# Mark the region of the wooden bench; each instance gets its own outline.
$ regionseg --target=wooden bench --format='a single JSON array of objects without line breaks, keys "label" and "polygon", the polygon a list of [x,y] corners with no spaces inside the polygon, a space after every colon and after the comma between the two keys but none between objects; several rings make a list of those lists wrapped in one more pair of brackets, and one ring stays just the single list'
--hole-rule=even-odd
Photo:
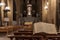
[{"label": "wooden bench", "polygon": [[15,38],[15,40],[21,40],[19,39],[23,40],[27,40],[25,39],[30,40],[43,40],[43,37],[41,36],[23,36],[17,35],[11,36],[13,35],[8,35],[8,38],[10,38],[10,40],[14,40],[12,39]]},{"label": "wooden bench", "polygon": [[[60,32],[58,32],[58,36],[60,36]],[[60,40],[60,37],[57,39]]]},{"label": "wooden bench", "polygon": [[[14,38],[17,40],[23,39],[27,39],[26,38],[31,40],[35,39],[33,40],[60,40],[60,34],[50,34],[42,33],[32,34],[31,36],[30,32],[24,31],[20,31],[15,33],[14,32],[14,36],[8,36],[8,38],[10,38],[12,40]],[[28,37],[29,35],[29,39]]]},{"label": "wooden bench", "polygon": [[38,34],[34,34],[38,36],[42,35],[43,36],[43,40],[60,40],[60,33],[56,34],[52,34],[42,33],[36,33]]},{"label": "wooden bench", "polygon": [[6,26],[4,27],[0,27],[0,32],[6,32],[7,33],[11,31],[17,30],[21,27],[19,26]]},{"label": "wooden bench", "polygon": [[57,40],[60,36],[59,36],[56,34],[48,34],[46,35],[45,36],[46,40]]},{"label": "wooden bench", "polygon": [[60,40],[60,35],[56,34],[46,34],[42,37],[46,38],[43,40]]},{"label": "wooden bench", "polygon": [[31,31],[17,31],[19,32],[14,32],[14,35],[33,35],[33,32]]}]

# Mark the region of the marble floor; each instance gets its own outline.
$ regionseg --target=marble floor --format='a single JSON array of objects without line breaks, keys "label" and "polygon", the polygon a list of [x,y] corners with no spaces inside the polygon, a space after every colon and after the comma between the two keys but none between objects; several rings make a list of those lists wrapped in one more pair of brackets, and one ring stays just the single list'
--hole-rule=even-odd
[{"label": "marble floor", "polygon": [[0,40],[11,40],[9,38],[5,37],[0,37]]},{"label": "marble floor", "polygon": [[[10,37],[9,39],[6,33],[0,33],[0,40],[10,40]],[[14,40],[15,40],[15,39],[14,38]]]}]

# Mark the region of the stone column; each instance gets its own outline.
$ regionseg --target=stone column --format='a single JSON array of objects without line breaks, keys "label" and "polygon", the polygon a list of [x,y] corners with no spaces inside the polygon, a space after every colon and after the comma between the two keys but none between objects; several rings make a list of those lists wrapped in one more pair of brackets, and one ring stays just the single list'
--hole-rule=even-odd
[{"label": "stone column", "polygon": [[[2,25],[4,25],[4,9],[5,5],[1,7],[1,11],[2,21]],[[1,2],[6,3],[4,1],[6,0],[1,0]]]},{"label": "stone column", "polygon": [[55,25],[56,21],[56,0],[48,0],[48,9],[46,9],[48,10],[44,9],[45,4],[46,6],[47,0],[43,0],[42,3],[42,20],[43,22],[54,23]]},{"label": "stone column", "polygon": [[20,19],[19,21],[20,18],[19,18],[21,11],[22,7],[21,9],[22,4],[23,6],[22,1],[24,0],[15,0],[16,4],[16,17],[17,25],[19,25],[19,23]]},{"label": "stone column", "polygon": [[55,25],[56,19],[56,0],[49,0],[48,3],[49,1],[49,6],[47,19],[49,23],[54,23]]},{"label": "stone column", "polygon": [[47,12],[49,11],[45,9],[46,4],[46,0],[42,0],[42,22],[46,22],[47,20],[46,21],[47,17]]},{"label": "stone column", "polygon": [[8,2],[8,7],[10,7],[10,11],[7,13],[9,18],[9,24],[12,25],[13,17],[13,0],[7,0]]}]

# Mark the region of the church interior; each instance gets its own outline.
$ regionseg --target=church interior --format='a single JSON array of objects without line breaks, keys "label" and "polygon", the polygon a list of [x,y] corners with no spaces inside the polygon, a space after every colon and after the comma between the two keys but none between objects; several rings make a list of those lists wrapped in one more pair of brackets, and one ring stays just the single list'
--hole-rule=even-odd
[{"label": "church interior", "polygon": [[59,15],[60,9],[60,0],[0,0],[0,40],[60,40],[60,13]]}]

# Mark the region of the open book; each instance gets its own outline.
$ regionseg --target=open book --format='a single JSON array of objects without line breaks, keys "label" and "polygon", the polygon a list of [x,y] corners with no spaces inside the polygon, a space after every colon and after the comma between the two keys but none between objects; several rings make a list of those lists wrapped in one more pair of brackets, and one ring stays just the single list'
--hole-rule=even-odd
[{"label": "open book", "polygon": [[57,30],[56,29],[55,24],[46,23],[42,22],[37,22],[39,23],[35,23],[34,26],[33,34],[42,32],[50,34],[57,34]]}]

